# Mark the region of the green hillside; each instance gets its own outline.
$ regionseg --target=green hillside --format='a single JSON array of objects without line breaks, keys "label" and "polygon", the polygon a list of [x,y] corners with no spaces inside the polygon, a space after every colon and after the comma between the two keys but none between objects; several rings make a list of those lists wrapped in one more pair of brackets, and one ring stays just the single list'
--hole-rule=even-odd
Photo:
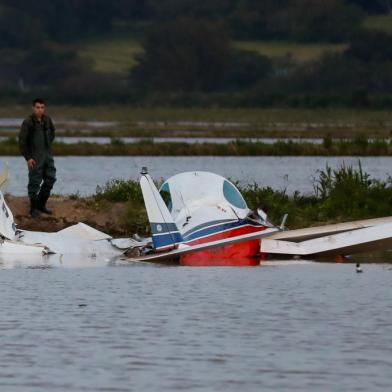
[{"label": "green hillside", "polygon": [[[136,37],[132,34],[112,34],[113,35],[88,40],[82,43],[80,47],[79,53],[82,57],[93,61],[94,65],[94,70],[101,72],[106,72],[122,74],[126,74],[132,66],[136,64],[136,55],[142,52],[142,47],[140,38]],[[242,41],[234,41],[233,45],[237,48],[252,51],[273,58],[289,57],[300,62],[311,61],[319,58],[324,54],[328,52],[341,52],[346,48],[346,44],[317,43],[301,43],[289,41],[265,41],[246,40]],[[380,15],[367,17],[363,25],[370,30],[379,30],[392,33],[392,15]]]},{"label": "green hillside", "polygon": [[[140,40],[130,36],[122,36],[106,37],[85,42],[81,46],[79,53],[82,57],[93,61],[94,66],[94,70],[101,72],[108,72],[113,73],[126,74],[132,66],[136,65],[136,56],[143,51]],[[345,49],[345,44],[309,44],[281,41],[235,41],[233,44],[236,48],[255,52],[273,58],[289,57],[297,61],[303,62],[317,59],[327,52],[339,52]]]},{"label": "green hillside", "polygon": [[377,30],[386,32],[392,34],[392,15],[378,15],[376,16],[371,16],[366,19],[364,24],[366,28],[370,29],[371,30]]}]

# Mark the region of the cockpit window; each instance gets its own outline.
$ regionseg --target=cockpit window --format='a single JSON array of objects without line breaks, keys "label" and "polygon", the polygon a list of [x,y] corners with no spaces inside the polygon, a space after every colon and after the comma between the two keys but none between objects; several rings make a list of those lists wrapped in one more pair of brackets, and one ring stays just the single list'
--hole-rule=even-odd
[{"label": "cockpit window", "polygon": [[172,211],[172,202],[169,185],[168,183],[164,183],[160,190],[160,194],[165,203],[167,207],[170,212]]},{"label": "cockpit window", "polygon": [[229,182],[225,180],[223,186],[223,192],[224,196],[229,203],[238,208],[242,209],[246,209],[248,207],[247,206],[242,196],[235,186]]}]

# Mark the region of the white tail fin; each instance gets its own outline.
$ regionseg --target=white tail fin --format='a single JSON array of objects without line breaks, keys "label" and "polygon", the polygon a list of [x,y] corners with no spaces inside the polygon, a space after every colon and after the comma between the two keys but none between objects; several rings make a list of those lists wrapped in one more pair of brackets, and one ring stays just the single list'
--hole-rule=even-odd
[{"label": "white tail fin", "polygon": [[142,171],[142,176],[140,180],[140,184],[151,228],[152,236],[152,241],[155,249],[166,249],[173,248],[183,241],[183,239],[164,201],[158,191],[150,176],[148,175],[147,171],[144,167]]},{"label": "white tail fin", "polygon": [[2,192],[0,190],[0,236],[11,240],[15,238],[16,226],[14,222],[13,214],[7,205],[3,196]]}]

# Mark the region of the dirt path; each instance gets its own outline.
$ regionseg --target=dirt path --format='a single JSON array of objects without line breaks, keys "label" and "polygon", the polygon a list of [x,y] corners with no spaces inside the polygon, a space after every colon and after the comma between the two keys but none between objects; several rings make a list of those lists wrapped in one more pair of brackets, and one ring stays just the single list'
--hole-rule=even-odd
[{"label": "dirt path", "polygon": [[79,222],[83,222],[90,225],[95,228],[111,234],[124,234],[126,230],[123,224],[123,219],[126,209],[125,203],[107,203],[99,206],[90,199],[80,199],[76,200],[59,196],[50,198],[47,207],[53,210],[53,215],[42,214],[39,219],[32,219],[29,215],[29,201],[27,197],[17,197],[10,195],[6,195],[5,198],[14,216],[15,221],[19,228],[28,230],[54,232],[63,229]]}]

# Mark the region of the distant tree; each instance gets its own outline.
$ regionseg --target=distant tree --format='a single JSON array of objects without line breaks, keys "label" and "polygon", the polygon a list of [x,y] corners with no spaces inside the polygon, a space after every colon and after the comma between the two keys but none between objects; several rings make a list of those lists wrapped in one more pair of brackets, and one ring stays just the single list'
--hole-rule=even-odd
[{"label": "distant tree", "polygon": [[363,13],[359,7],[347,3],[343,0],[267,0],[256,2],[249,0],[242,0],[238,5],[230,20],[230,25],[235,36],[240,38],[277,39],[282,39],[309,42],[327,41],[336,42],[345,41],[353,31],[357,30],[363,18]]},{"label": "distant tree", "polygon": [[223,20],[232,13],[237,2],[236,0],[202,0],[198,1],[192,0],[149,0],[149,4],[155,20],[165,21],[172,20],[175,18],[186,18],[210,20]]},{"label": "distant tree", "polygon": [[361,7],[361,8],[370,13],[391,13],[392,11],[392,0],[370,0],[372,1],[366,0],[345,0],[349,3],[354,4]]},{"label": "distant tree", "polygon": [[43,37],[42,27],[38,19],[31,18],[27,13],[14,8],[0,5],[0,48],[26,48],[39,42]]},{"label": "distant tree", "polygon": [[164,23],[154,27],[149,31],[143,44],[144,52],[138,59],[139,63],[132,71],[132,79],[137,83],[151,90],[166,91],[212,91],[218,89],[222,82],[230,60],[230,41],[225,31],[218,25],[213,23],[188,19],[180,19],[174,22]]},{"label": "distant tree", "polygon": [[273,39],[287,38],[287,32],[283,30],[279,26],[288,24],[285,16],[282,21],[280,12],[289,6],[290,0],[265,0],[256,2],[253,0],[236,1],[236,6],[233,13],[229,16],[229,25],[234,36],[241,39],[247,39],[251,38],[256,39],[266,39],[275,38]]},{"label": "distant tree", "polygon": [[60,80],[64,80],[74,75],[76,75],[82,72],[87,68],[87,64],[79,58],[76,52],[66,48],[48,44],[44,44],[29,51],[25,57],[20,63],[18,68],[20,76],[28,85],[37,86],[49,86]]},{"label": "distant tree", "polygon": [[293,39],[303,41],[318,41],[341,42],[347,40],[353,32],[359,29],[363,18],[363,14],[360,9],[354,6],[345,4],[343,0],[292,0],[290,6],[281,12],[287,17],[286,24],[290,34]]},{"label": "distant tree", "polygon": [[223,87],[226,89],[237,90],[235,91],[242,90],[252,87],[261,80],[269,77],[273,69],[271,61],[268,57],[261,55],[251,51],[239,50],[231,50],[231,61],[228,67]]},{"label": "distant tree", "polygon": [[121,75],[117,75],[93,72],[82,72],[73,75],[65,79],[61,79],[56,82],[51,90],[51,96],[58,102],[66,104],[70,102],[74,104],[94,104],[112,102],[129,102],[132,97],[129,90],[129,86],[126,79]]},{"label": "distant tree", "polygon": [[8,86],[17,87],[19,79],[23,88],[23,81],[20,77],[18,72],[18,68],[20,63],[23,59],[24,55],[24,51],[15,49],[4,49],[0,51],[0,83],[4,86]]},{"label": "distant tree", "polygon": [[364,62],[379,62],[392,61],[392,35],[390,35],[380,31],[365,31],[357,34],[351,41],[348,48],[345,52],[346,57],[356,58]]},{"label": "distant tree", "polygon": [[[109,1],[105,0],[44,0],[36,1],[26,0],[1,0],[2,3],[19,14],[9,19],[9,23],[13,23],[13,28],[10,30],[16,30],[15,25],[23,31],[30,25],[30,19],[38,20],[48,39],[60,42],[68,42],[80,39],[88,35],[100,33],[104,34],[110,31],[114,20],[119,19],[129,20],[148,17],[148,0],[113,0]],[[27,20],[20,20],[20,12],[29,16]]]},{"label": "distant tree", "polygon": [[304,95],[322,97],[335,97],[334,102],[343,97],[351,97],[352,103],[365,105],[368,100],[369,94],[392,94],[392,59],[386,56],[382,58],[376,48],[373,57],[366,53],[365,54],[350,46],[344,54],[339,53],[327,54],[321,58],[311,63],[306,63],[298,66],[288,74],[278,75],[270,79],[262,87],[264,92],[271,94],[281,94],[287,96]]}]

